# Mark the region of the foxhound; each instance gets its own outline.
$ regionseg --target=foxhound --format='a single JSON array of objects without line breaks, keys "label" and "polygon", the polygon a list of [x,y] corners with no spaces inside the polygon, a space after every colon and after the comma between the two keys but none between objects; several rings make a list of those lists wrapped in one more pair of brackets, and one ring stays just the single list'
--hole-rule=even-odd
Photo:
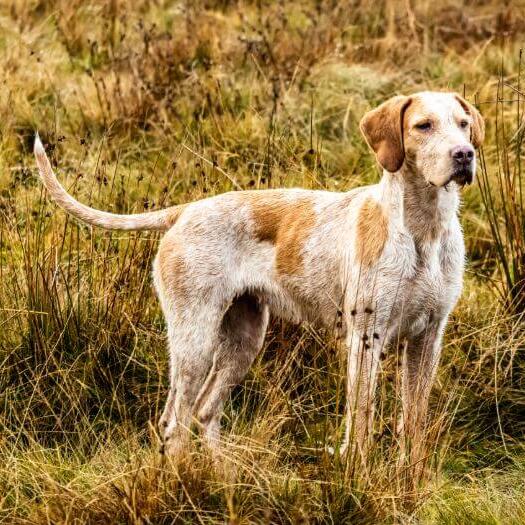
[{"label": "foxhound", "polygon": [[458,94],[439,92],[422,92],[408,96],[396,96],[364,115],[359,127],[383,170],[381,182],[341,193],[300,189],[236,191],[147,213],[120,215],[99,211],[79,203],[59,184],[37,134],[34,151],[41,178],[54,201],[81,221],[108,229],[165,231],[154,262],[153,280],[166,319],[170,357],[170,390],[159,425],[167,452],[176,455],[187,445],[191,423],[197,421],[210,447],[218,447],[221,412],[233,386],[242,381],[262,347],[270,314],[295,322],[307,321],[333,329],[345,340],[348,354],[346,428],[341,451],[347,451],[349,444],[364,455],[370,440],[379,358],[388,342],[404,340],[401,429],[406,437],[415,436],[425,423],[430,389],[437,370],[443,333],[447,319],[461,292],[465,260],[464,242],[458,215],[461,187],[472,182],[475,172],[475,150],[484,140],[484,122],[479,112]]}]

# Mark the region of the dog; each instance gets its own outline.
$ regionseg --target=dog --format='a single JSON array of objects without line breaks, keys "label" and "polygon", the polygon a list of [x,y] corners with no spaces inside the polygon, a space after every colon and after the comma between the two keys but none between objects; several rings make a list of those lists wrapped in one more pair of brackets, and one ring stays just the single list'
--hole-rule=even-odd
[{"label": "dog", "polygon": [[99,211],[79,203],[59,184],[37,134],[33,148],[41,178],[54,201],[79,220],[105,229],[166,231],[153,264],[153,280],[167,323],[170,362],[170,389],[159,426],[167,454],[177,455],[187,447],[191,423],[197,421],[210,448],[219,447],[221,410],[233,387],[242,381],[262,347],[270,314],[295,322],[308,321],[334,330],[346,343],[348,356],[347,373],[346,426],[341,454],[353,449],[364,458],[370,442],[379,359],[387,343],[405,341],[402,363],[402,413],[398,427],[407,441],[424,428],[430,392],[440,357],[442,336],[448,317],[461,292],[465,260],[464,242],[458,214],[460,188],[474,180],[476,162],[475,151],[484,141],[484,121],[478,110],[456,93],[421,92],[411,96],[395,96],[364,115],[359,126],[384,173],[379,183],[340,193],[299,189],[236,191],[156,211],[125,216]]}]

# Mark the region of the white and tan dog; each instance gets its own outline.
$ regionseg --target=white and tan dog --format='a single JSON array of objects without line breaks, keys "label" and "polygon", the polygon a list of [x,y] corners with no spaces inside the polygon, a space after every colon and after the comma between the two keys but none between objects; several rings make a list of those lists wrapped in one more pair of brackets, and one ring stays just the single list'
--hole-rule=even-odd
[{"label": "white and tan dog", "polygon": [[381,351],[390,340],[406,340],[403,364],[403,435],[413,437],[424,424],[430,390],[440,356],[441,339],[447,319],[461,292],[465,256],[462,232],[458,219],[459,187],[472,181],[475,171],[475,150],[484,140],[484,123],[478,111],[461,97],[452,93],[423,92],[410,96],[396,96],[365,115],[360,126],[384,171],[380,183],[342,193],[298,189],[232,192],[159,211],[132,215],[118,215],[94,210],[73,199],[57,181],[38,135],[34,150],[40,174],[49,193],[60,206],[81,220],[103,228],[129,230],[165,230],[154,264],[154,282],[167,321],[170,356],[170,390],[160,426],[168,452],[177,453],[186,444],[191,423],[195,417],[211,445],[218,443],[222,407],[233,386],[242,381],[262,346],[270,313],[295,322],[306,320],[338,330],[348,347],[347,422],[343,451],[352,442],[363,455],[371,430],[376,379]]}]

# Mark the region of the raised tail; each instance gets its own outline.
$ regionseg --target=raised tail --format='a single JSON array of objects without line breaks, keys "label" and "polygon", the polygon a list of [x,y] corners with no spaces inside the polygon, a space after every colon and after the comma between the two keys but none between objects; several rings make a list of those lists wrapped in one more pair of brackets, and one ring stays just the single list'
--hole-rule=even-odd
[{"label": "raised tail", "polygon": [[186,205],[173,206],[162,210],[136,214],[125,215],[115,214],[94,209],[79,202],[69,194],[56,178],[42,143],[37,132],[35,137],[34,152],[40,175],[47,190],[58,205],[77,218],[89,224],[107,229],[124,230],[157,230],[164,231],[170,228],[176,221]]}]

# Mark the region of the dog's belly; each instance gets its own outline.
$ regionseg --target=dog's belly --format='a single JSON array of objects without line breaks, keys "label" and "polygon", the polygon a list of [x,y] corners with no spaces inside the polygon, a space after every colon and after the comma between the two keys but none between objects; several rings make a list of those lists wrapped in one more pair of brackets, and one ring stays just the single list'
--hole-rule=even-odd
[{"label": "dog's belly", "polygon": [[343,297],[338,275],[330,271],[330,265],[316,272],[306,267],[302,273],[291,275],[280,275],[276,273],[272,261],[265,263],[266,271],[260,273],[249,278],[243,280],[241,287],[254,290],[269,307],[271,315],[296,324],[307,321],[322,327],[334,329],[340,325],[343,317],[342,312]]},{"label": "dog's belly", "polygon": [[[316,258],[315,262],[308,260],[300,274],[290,275],[279,275],[275,281],[278,289],[277,300],[272,301],[274,315],[297,322],[305,321],[331,329],[341,328],[344,297],[340,279],[339,262],[335,256],[327,251],[319,250],[315,254]],[[289,316],[290,311],[294,316]]]},{"label": "dog's belly", "polygon": [[333,329],[337,329],[341,331],[343,318],[341,309],[337,306],[340,301],[339,294],[334,290],[329,291],[325,286],[320,294],[318,290],[309,290],[305,286],[299,293],[295,290],[283,285],[277,293],[270,293],[266,294],[266,300],[270,308],[272,315],[294,323],[309,322],[317,326]]}]

